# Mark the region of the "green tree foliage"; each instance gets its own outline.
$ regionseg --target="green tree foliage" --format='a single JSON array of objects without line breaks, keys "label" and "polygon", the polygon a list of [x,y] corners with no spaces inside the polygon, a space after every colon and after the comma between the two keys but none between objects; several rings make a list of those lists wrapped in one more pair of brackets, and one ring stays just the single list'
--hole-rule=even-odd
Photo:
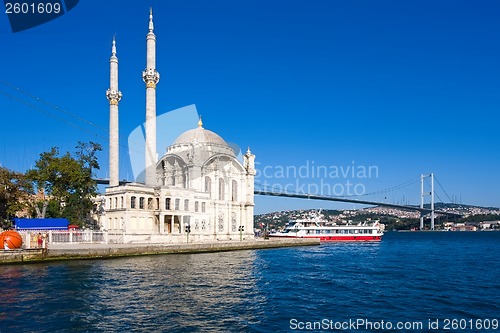
[{"label": "green tree foliage", "polygon": [[71,223],[82,226],[91,224],[89,215],[93,208],[92,198],[98,194],[96,182],[92,179],[94,170],[98,170],[99,166],[96,155],[97,152],[102,150],[101,146],[95,142],[85,143],[79,142],[74,158],[69,152],[61,156],[58,149],[54,147],[48,152],[41,153],[39,158],[35,164],[35,168],[27,172],[27,178],[33,182],[34,188],[39,191],[43,191],[44,197],[41,201],[37,202],[34,208],[38,217],[65,217],[69,219]]},{"label": "green tree foliage", "polygon": [[496,214],[477,214],[479,215],[474,215],[466,217],[467,218],[463,218],[458,222],[467,222],[469,223],[478,225],[480,223],[478,222],[489,221],[496,221],[500,220],[500,215]]},{"label": "green tree foliage", "polygon": [[10,170],[0,166],[0,227],[5,228],[10,227],[10,218],[17,215],[17,213],[29,208],[30,196],[32,189],[31,182],[26,178],[24,174]]}]

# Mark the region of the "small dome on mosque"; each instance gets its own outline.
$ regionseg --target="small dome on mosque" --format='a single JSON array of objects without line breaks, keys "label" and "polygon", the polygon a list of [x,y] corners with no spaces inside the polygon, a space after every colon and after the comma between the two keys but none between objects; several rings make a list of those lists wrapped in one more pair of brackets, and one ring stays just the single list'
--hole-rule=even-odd
[{"label": "small dome on mosque", "polygon": [[207,143],[228,146],[228,144],[217,134],[209,130],[204,129],[202,121],[200,116],[197,128],[189,130],[183,133],[177,137],[173,144],[174,145],[189,143]]}]

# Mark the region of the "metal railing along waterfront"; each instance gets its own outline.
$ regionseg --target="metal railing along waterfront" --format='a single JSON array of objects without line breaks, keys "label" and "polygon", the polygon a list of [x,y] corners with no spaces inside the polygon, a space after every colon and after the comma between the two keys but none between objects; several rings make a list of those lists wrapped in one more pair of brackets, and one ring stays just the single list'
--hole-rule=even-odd
[{"label": "metal railing along waterfront", "polygon": [[43,241],[43,248],[48,244],[77,243],[99,243],[103,244],[112,243],[123,243],[123,233],[115,233],[101,230],[79,229],[73,230],[26,230],[18,231],[23,238],[24,247],[29,249],[39,247],[38,242],[38,237],[41,233]]},{"label": "metal railing along waterfront", "polygon": [[[22,249],[39,248],[50,248],[50,244],[145,244],[177,244],[197,242],[212,241],[216,240],[213,234],[199,235],[192,235],[188,239],[184,233],[175,234],[125,233],[120,230],[100,230],[78,229],[72,230],[17,230],[23,239]],[[42,244],[38,244],[39,234],[42,236]],[[241,241],[240,237],[235,237],[233,240],[237,239]]]}]

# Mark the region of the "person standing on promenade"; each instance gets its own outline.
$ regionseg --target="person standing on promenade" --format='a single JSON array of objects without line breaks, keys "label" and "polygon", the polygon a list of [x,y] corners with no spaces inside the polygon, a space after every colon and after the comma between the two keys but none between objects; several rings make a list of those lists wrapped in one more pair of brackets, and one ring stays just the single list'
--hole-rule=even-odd
[{"label": "person standing on promenade", "polygon": [[43,235],[40,233],[39,232],[37,238],[38,248],[42,248],[43,244]]}]

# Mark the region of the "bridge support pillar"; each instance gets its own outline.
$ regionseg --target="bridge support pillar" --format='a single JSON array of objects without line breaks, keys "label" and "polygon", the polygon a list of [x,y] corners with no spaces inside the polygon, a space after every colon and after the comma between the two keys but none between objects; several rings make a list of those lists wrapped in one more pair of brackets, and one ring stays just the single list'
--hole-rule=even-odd
[{"label": "bridge support pillar", "polygon": [[[430,196],[431,198],[430,208],[431,212],[430,213],[431,221],[430,230],[434,230],[435,228],[435,220],[434,193],[435,189],[434,188],[434,174],[432,173],[428,175],[421,174],[421,193],[420,208],[424,208],[424,197],[426,196]],[[428,193],[424,192],[424,178],[425,178],[428,177],[431,179],[431,191]],[[420,220],[420,230],[424,230],[424,218],[422,214],[421,213]]]},{"label": "bridge support pillar", "polygon": [[[424,176],[425,175],[421,174],[421,189],[420,204],[420,208],[423,208],[424,206]],[[421,231],[424,230],[424,219],[423,212],[421,212],[420,215],[420,229]]]},{"label": "bridge support pillar", "polygon": [[431,182],[431,230],[434,230],[435,228],[435,224],[434,217],[435,219],[434,208],[434,174],[432,173],[430,174]]}]

